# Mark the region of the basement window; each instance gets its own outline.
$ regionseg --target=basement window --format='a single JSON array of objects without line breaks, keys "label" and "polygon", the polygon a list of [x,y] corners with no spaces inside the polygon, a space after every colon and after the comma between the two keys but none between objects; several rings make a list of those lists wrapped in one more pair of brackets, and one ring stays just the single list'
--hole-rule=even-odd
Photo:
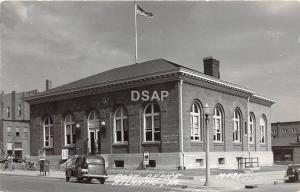
[{"label": "basement window", "polygon": [[115,167],[118,168],[124,168],[124,160],[115,160],[114,163],[115,163]]},{"label": "basement window", "polygon": [[225,164],[225,158],[218,158],[218,164],[221,165]]},{"label": "basement window", "polygon": [[203,159],[196,159],[196,164],[200,166],[203,166]]},{"label": "basement window", "polygon": [[156,160],[149,160],[149,167],[156,167]]}]

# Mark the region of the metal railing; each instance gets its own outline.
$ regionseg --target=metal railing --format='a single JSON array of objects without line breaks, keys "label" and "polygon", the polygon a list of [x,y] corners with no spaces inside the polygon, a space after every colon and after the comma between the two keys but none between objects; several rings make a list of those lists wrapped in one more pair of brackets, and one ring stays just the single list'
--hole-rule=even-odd
[{"label": "metal railing", "polygon": [[238,161],[238,168],[241,169],[248,168],[252,168],[259,167],[259,161],[258,157],[253,157],[249,158],[240,158]]}]

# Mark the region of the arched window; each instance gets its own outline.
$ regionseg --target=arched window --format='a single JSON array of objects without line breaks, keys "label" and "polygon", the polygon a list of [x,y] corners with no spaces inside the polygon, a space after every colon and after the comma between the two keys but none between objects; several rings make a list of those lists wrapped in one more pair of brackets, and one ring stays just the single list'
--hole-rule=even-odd
[{"label": "arched window", "polygon": [[265,139],[266,125],[266,118],[263,116],[261,116],[260,119],[260,144],[265,144]]},{"label": "arched window", "polygon": [[190,114],[191,126],[191,140],[194,141],[202,141],[203,137],[203,112],[201,107],[199,103],[198,102],[194,102],[192,105]]},{"label": "arched window", "polygon": [[149,142],[160,141],[161,139],[160,132],[161,128],[160,121],[160,110],[158,104],[154,103],[149,103],[149,104],[145,106],[144,113],[144,142]]},{"label": "arched window", "polygon": [[124,107],[120,107],[115,111],[114,118],[114,142],[117,143],[121,143],[128,142],[128,122],[126,110],[125,111]]},{"label": "arched window", "polygon": [[18,113],[20,117],[22,114],[22,107],[20,103],[18,106]]},{"label": "arched window", "polygon": [[88,116],[88,129],[91,130],[95,129],[99,129],[100,121],[97,113],[95,112],[97,111],[91,111]]},{"label": "arched window", "polygon": [[76,140],[75,129],[75,123],[73,117],[71,113],[68,113],[65,118],[64,124],[65,138],[65,143],[66,147],[68,145],[75,144]]},{"label": "arched window", "polygon": [[43,143],[44,147],[53,147],[53,121],[51,117],[49,116],[48,116],[44,118],[43,125],[43,141],[44,141]]},{"label": "arched window", "polygon": [[250,113],[249,122],[249,143],[253,144],[255,142],[254,139],[255,123],[255,117],[253,113]]},{"label": "arched window", "polygon": [[241,115],[239,110],[237,109],[236,108],[234,112],[233,123],[234,124],[233,131],[233,142],[241,142]]},{"label": "arched window", "polygon": [[219,106],[217,106],[214,110],[213,122],[214,134],[214,142],[223,142],[223,133],[224,129],[223,116],[224,115],[221,107]]}]

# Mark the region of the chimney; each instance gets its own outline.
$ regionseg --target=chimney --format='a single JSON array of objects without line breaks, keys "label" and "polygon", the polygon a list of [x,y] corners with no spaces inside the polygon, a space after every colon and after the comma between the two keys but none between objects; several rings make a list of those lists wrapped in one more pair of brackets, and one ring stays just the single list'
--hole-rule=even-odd
[{"label": "chimney", "polygon": [[52,81],[47,79],[46,82],[46,91],[49,91],[52,87]]},{"label": "chimney", "polygon": [[220,60],[219,62],[216,58],[215,60],[212,56],[208,57],[203,58],[204,66],[204,74],[212,76],[217,78],[220,79],[220,71],[219,66]]}]

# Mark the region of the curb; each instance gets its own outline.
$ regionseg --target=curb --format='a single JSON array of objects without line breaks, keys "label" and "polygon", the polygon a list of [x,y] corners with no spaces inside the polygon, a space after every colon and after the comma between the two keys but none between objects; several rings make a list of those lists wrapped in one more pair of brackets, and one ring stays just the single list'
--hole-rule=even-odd
[{"label": "curb", "polygon": [[175,179],[188,180],[194,180],[194,176],[179,176]]},{"label": "curb", "polygon": [[37,175],[33,175],[19,174],[4,173],[0,173],[0,175],[13,176],[25,177],[23,176],[27,177],[31,177],[34,178],[38,177],[38,178],[53,179],[58,179],[56,180],[60,179],[64,179],[65,178],[57,177],[47,176]]}]

